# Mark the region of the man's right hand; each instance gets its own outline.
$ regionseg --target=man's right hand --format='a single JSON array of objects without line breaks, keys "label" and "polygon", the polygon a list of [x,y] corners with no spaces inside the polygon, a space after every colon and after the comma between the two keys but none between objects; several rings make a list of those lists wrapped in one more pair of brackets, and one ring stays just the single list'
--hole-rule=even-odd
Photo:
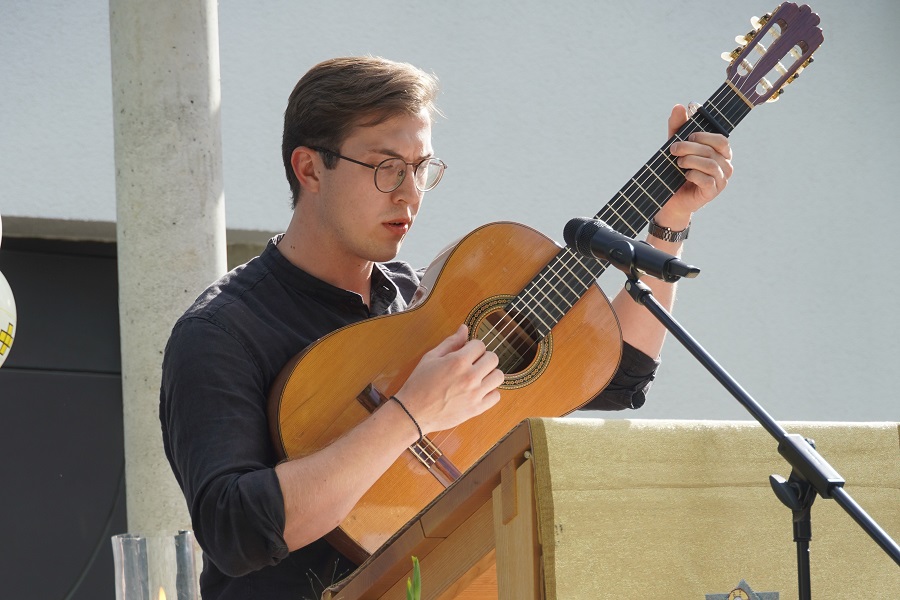
[{"label": "man's right hand", "polygon": [[477,339],[467,341],[468,329],[462,324],[457,331],[424,355],[404,385],[396,394],[418,423],[424,433],[449,429],[487,410],[496,404],[500,398],[499,386],[503,383],[504,375],[498,368],[499,359],[495,353],[487,350],[484,343]]}]

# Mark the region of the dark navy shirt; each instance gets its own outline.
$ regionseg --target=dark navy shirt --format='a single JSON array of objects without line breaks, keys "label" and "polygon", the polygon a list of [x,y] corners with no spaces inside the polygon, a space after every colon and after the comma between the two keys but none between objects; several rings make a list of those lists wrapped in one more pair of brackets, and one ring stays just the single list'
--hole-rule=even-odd
[{"label": "dark navy shirt", "polygon": [[[285,523],[284,501],[274,468],[279,459],[270,438],[266,413],[269,388],[287,361],[317,339],[341,327],[375,316],[398,312],[406,308],[419,283],[420,273],[401,261],[375,265],[369,308],[359,295],[327,284],[291,264],[276,247],[279,237],[272,240],[260,256],[231,271],[204,291],[174,326],[163,360],[160,413],[165,452],[189,506],[193,530],[205,554],[200,587],[204,600],[284,600],[318,599],[325,588],[349,574],[356,566],[322,539],[290,553],[282,536]],[[620,366],[608,388],[584,408],[612,410],[641,406],[658,363],[626,344]]]}]

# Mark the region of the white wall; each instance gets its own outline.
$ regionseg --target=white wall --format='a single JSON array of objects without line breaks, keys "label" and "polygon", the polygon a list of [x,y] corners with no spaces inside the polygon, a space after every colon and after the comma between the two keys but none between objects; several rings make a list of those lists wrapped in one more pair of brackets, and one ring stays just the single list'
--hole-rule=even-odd
[{"label": "white wall", "polygon": [[[775,4],[730,0],[712,4],[698,0],[609,2],[378,2],[273,0],[253,3],[222,0],[219,10],[223,101],[222,112],[227,220],[235,239],[240,231],[279,232],[289,220],[289,193],[280,159],[281,120],[286,99],[297,79],[314,63],[335,55],[369,53],[412,62],[440,76],[443,92],[439,102],[447,117],[435,126],[435,151],[451,166],[442,184],[432,192],[400,257],[422,266],[449,241],[488,221],[515,219],[560,240],[568,218],[595,214],[665,140],[665,120],[674,102],[705,101],[726,78],[720,53],[734,48],[734,36],[750,30],[749,18],[775,8]],[[677,317],[777,420],[898,420],[900,405],[892,380],[900,328],[894,309],[900,285],[891,272],[899,246],[893,232],[900,217],[888,179],[900,161],[897,111],[900,81],[892,61],[900,49],[894,28],[900,20],[900,6],[893,0],[860,3],[814,0],[827,38],[814,63],[776,104],[756,108],[732,135],[737,173],[723,196],[696,216],[684,258],[703,269],[699,278],[682,284]],[[39,233],[64,221],[111,222],[115,219],[107,5],[98,0],[73,3],[51,0],[40,3],[5,2],[0,27],[0,169],[0,207],[8,235]],[[672,338],[652,396],[644,410],[621,417],[750,418]],[[625,278],[613,271],[602,282],[614,294]]]}]

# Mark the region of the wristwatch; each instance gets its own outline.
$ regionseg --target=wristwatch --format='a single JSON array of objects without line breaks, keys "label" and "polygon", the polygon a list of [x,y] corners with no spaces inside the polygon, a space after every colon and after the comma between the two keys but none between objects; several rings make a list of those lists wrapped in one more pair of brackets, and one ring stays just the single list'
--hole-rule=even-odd
[{"label": "wristwatch", "polygon": [[666,227],[659,226],[652,218],[649,222],[648,234],[653,236],[661,240],[668,242],[680,242],[688,238],[690,227],[690,222],[685,229],[678,231],[674,231]]}]

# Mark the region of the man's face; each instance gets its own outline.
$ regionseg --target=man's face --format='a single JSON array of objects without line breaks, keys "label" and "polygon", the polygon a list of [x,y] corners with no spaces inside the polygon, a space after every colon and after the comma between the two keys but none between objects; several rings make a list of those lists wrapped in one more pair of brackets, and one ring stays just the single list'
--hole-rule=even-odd
[{"label": "man's face", "polygon": [[[383,193],[376,188],[372,169],[339,158],[335,169],[323,171],[319,202],[316,208],[316,216],[319,226],[326,228],[332,252],[342,253],[342,257],[360,262],[384,262],[395,257],[418,212],[423,194],[416,189],[412,173],[408,172],[401,185],[391,193]],[[388,158],[398,157],[409,163],[415,163],[432,156],[430,116],[425,110],[415,116],[405,115],[393,117],[375,126],[357,127],[336,151],[352,159],[375,165]]]}]

